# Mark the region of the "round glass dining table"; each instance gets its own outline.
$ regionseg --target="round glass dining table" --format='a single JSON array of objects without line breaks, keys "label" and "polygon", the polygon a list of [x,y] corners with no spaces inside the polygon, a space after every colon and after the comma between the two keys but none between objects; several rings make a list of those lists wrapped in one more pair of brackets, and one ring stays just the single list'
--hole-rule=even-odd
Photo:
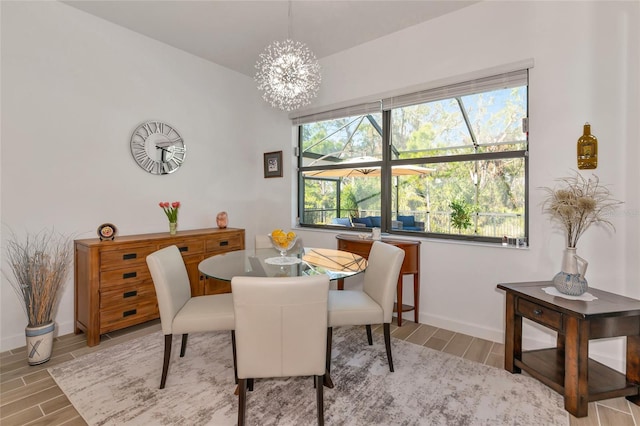
[{"label": "round glass dining table", "polygon": [[229,252],[210,257],[200,262],[198,267],[200,272],[208,277],[230,282],[234,276],[283,277],[326,274],[332,280],[343,279],[363,272],[367,266],[367,260],[357,254],[333,249],[315,248],[304,248],[288,252],[284,257],[276,250],[271,248],[242,250]]}]

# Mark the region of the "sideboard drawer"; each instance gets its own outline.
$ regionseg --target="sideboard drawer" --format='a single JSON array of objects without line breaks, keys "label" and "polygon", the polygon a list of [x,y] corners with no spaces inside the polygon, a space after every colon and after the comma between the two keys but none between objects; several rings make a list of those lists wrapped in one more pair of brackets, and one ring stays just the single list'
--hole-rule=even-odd
[{"label": "sideboard drawer", "polygon": [[150,280],[151,278],[150,272],[145,262],[144,264],[132,265],[127,268],[106,271],[100,272],[100,289],[103,290],[107,288],[118,286],[125,284],[135,285],[137,283]]},{"label": "sideboard drawer", "polygon": [[371,249],[371,243],[362,243],[351,241],[338,240],[338,250],[347,251],[358,255],[366,259],[368,259],[369,254]]},{"label": "sideboard drawer", "polygon": [[106,270],[116,268],[121,268],[125,266],[142,264],[146,266],[146,257],[158,249],[157,245],[147,245],[130,247],[117,250],[106,250],[101,253],[100,266],[101,270]]},{"label": "sideboard drawer", "polygon": [[[169,244],[165,246],[176,245],[183,256],[195,254],[200,254],[204,252],[205,242],[202,240],[187,240],[174,244]],[[164,244],[160,249],[165,247]]]},{"label": "sideboard drawer", "polygon": [[100,311],[100,334],[119,329],[153,319],[160,317],[156,299],[148,298],[145,300],[126,304],[110,309],[105,309]]},{"label": "sideboard drawer", "polygon": [[132,303],[138,303],[147,300],[155,301],[156,297],[155,288],[152,281],[148,279],[148,281],[135,285],[125,284],[111,288],[106,291],[100,291],[100,308],[104,308],[111,309],[120,305],[129,305]]},{"label": "sideboard drawer", "polygon": [[558,331],[562,331],[562,313],[559,312],[529,301],[525,299],[519,298],[517,302],[517,312],[524,317],[540,323]]},{"label": "sideboard drawer", "polygon": [[222,236],[218,236],[214,238],[208,238],[205,243],[206,251],[208,255],[223,253],[231,251],[240,250],[244,248],[244,243],[243,236],[235,234],[234,235]]}]

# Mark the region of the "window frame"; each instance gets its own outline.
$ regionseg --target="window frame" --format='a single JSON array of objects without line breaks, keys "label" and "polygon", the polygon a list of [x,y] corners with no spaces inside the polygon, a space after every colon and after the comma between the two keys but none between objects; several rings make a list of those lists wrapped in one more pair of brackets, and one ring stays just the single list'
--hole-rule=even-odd
[{"label": "window frame", "polygon": [[[303,166],[302,128],[305,124],[357,114],[364,114],[368,111],[382,112],[382,161],[373,164],[380,164],[381,170],[380,182],[381,188],[380,199],[382,232],[389,234],[446,240],[459,240],[484,243],[502,244],[504,238],[487,236],[392,229],[391,223],[393,205],[392,198],[393,185],[392,166],[435,164],[517,158],[523,160],[524,170],[523,235],[507,235],[507,237],[524,237],[526,242],[530,244],[529,225],[530,212],[529,199],[529,133],[523,129],[525,135],[523,149],[500,152],[479,152],[431,157],[392,159],[391,126],[392,109],[438,100],[433,96],[440,96],[439,99],[454,99],[460,96],[491,91],[484,84],[502,78],[505,82],[525,73],[525,83],[511,87],[525,87],[526,99],[526,123],[522,123],[522,127],[528,127],[530,88],[529,67],[517,69],[517,70],[451,85],[458,94],[454,97],[448,87],[443,87],[410,93],[350,107],[327,111],[294,119],[293,124],[297,126],[298,144],[298,214],[297,225],[302,227],[337,230],[344,232],[368,232],[371,228],[333,226],[328,224],[306,224],[300,219],[304,217],[304,171],[331,168],[345,168],[349,165],[322,167],[318,166],[308,167]],[[465,123],[475,145],[474,131],[465,115]],[[336,196],[339,211],[340,202],[339,184]],[[466,114],[465,109],[460,105],[462,113]],[[471,87],[478,87],[474,91],[467,89]],[[379,109],[375,111],[376,103]]]}]

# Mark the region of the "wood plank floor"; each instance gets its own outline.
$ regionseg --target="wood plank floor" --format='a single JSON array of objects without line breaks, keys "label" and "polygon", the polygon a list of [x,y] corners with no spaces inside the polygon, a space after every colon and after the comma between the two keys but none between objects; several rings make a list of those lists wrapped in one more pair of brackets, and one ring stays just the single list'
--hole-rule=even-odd
[{"label": "wood plank floor", "polygon": [[[160,330],[159,320],[111,333],[102,336],[100,345],[90,348],[86,346],[85,335],[64,335],[55,339],[54,350],[51,360],[41,366],[28,366],[24,347],[0,353],[0,424],[4,426],[25,425],[87,425],[47,372],[47,368],[57,365],[90,352],[100,350],[108,346],[118,344]],[[498,368],[504,368],[504,345],[423,324],[418,324],[404,320],[402,328],[392,324],[392,335],[396,338],[478,362]],[[589,403],[589,416],[581,419],[570,416],[570,426],[640,426],[640,407],[630,403],[623,397],[608,400]],[[382,333],[382,328],[378,327],[375,332]]]}]

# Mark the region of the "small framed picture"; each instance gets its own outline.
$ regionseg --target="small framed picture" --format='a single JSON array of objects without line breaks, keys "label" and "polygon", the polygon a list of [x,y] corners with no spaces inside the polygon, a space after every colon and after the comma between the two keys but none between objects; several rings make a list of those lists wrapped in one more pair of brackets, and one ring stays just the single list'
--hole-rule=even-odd
[{"label": "small framed picture", "polygon": [[264,178],[283,177],[282,164],[282,151],[278,151],[276,152],[272,152],[264,153]]}]

